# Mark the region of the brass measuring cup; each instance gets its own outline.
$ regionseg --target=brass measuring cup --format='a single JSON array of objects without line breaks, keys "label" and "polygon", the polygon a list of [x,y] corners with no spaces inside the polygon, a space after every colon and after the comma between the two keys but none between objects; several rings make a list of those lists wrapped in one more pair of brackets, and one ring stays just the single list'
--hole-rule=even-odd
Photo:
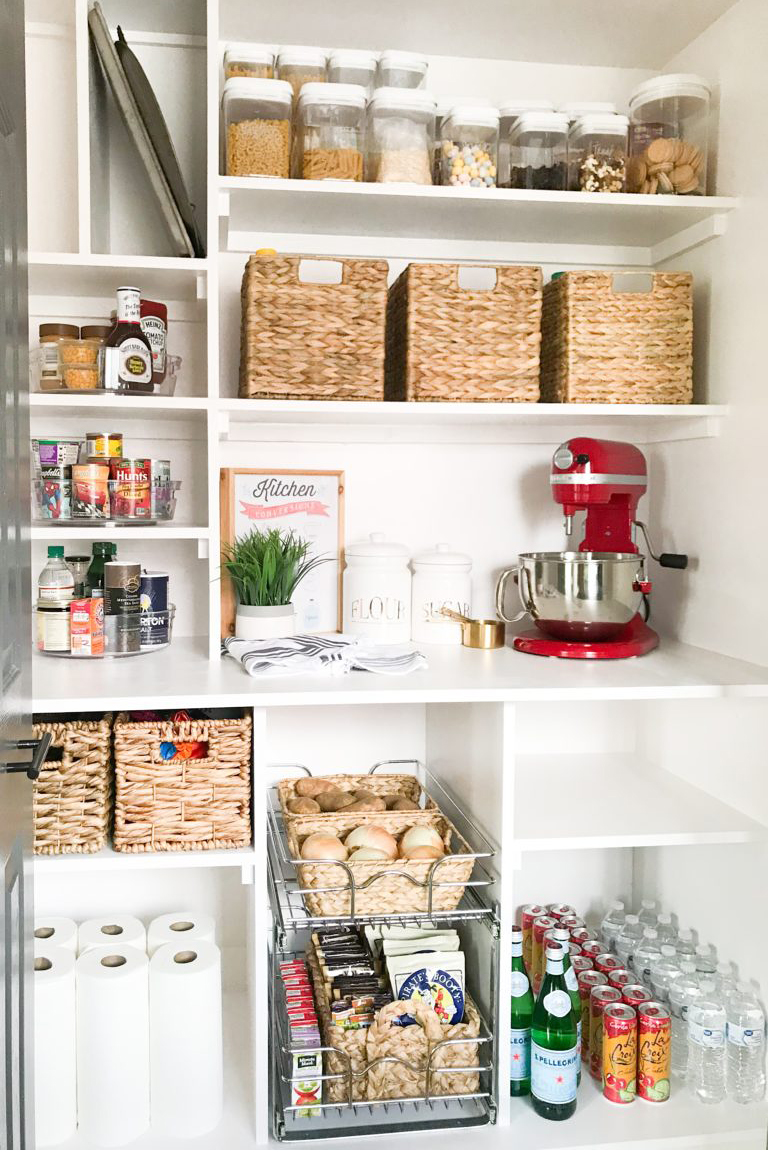
[{"label": "brass measuring cup", "polygon": [[505,643],[505,623],[495,619],[475,619],[469,618],[450,609],[445,607],[441,609],[441,614],[460,623],[462,627],[462,644],[468,647],[488,650],[502,648]]}]

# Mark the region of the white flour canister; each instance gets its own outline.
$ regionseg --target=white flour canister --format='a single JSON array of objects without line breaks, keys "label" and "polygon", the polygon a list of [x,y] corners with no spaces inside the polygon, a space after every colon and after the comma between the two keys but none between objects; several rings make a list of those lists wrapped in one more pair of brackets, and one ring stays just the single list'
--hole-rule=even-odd
[{"label": "white flour canister", "polygon": [[365,636],[374,642],[383,644],[409,642],[411,637],[411,573],[408,566],[410,553],[404,545],[388,541],[383,533],[372,533],[369,538],[348,545],[345,552],[346,564],[344,575],[343,614],[344,633]]},{"label": "white flour canister", "polygon": [[462,641],[461,625],[441,615],[441,608],[446,607],[467,616],[471,615],[471,556],[453,551],[449,544],[441,543],[432,550],[413,556],[412,609],[412,639],[418,643],[454,644],[459,646]]}]

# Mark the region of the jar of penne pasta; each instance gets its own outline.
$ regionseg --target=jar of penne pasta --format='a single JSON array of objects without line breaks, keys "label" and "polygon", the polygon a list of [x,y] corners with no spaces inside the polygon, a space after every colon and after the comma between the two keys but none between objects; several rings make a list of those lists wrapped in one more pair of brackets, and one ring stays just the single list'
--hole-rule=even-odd
[{"label": "jar of penne pasta", "polygon": [[320,180],[326,179],[360,181],[363,177],[363,138],[366,97],[366,90],[360,85],[333,83],[310,83],[303,86],[298,101],[294,174],[297,178]]}]

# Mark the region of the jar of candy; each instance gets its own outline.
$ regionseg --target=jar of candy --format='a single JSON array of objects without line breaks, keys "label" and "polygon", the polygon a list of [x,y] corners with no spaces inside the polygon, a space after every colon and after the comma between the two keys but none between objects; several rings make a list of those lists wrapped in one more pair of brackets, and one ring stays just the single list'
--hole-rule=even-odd
[{"label": "jar of candy", "polygon": [[630,159],[627,177],[627,191],[646,194],[705,195],[707,188],[707,154],[710,108],[710,87],[706,80],[691,74],[676,74],[657,77],[640,85],[630,97]]},{"label": "jar of candy", "polygon": [[616,114],[591,114],[576,121],[570,131],[568,139],[569,189],[576,191],[608,193],[624,192],[625,188],[627,156],[628,117]]},{"label": "jar of candy", "polygon": [[484,189],[496,187],[498,130],[499,118],[498,110],[489,106],[473,106],[464,104],[453,107],[443,123],[441,133],[442,159],[442,184]]}]

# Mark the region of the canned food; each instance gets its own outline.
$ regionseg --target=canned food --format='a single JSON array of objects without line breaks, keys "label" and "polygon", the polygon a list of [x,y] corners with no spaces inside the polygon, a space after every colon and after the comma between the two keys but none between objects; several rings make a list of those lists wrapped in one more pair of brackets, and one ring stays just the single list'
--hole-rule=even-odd
[{"label": "canned food", "polygon": [[108,484],[109,470],[106,466],[90,464],[72,466],[72,518],[105,519],[109,517],[109,503]]},{"label": "canned food", "polygon": [[104,655],[104,604],[103,597],[73,599],[70,604],[71,651],[73,655],[91,657]]},{"label": "canned food", "polygon": [[523,934],[523,958],[526,968],[530,975],[532,972],[532,928],[534,920],[546,914],[546,909],[542,906],[535,904],[529,904],[522,907],[520,917]]},{"label": "canned food", "polygon": [[138,613],[122,613],[104,616],[104,649],[106,654],[113,655],[140,652],[140,625]]},{"label": "canned food", "polygon": [[576,915],[576,911],[574,907],[567,904],[550,904],[546,906],[548,914],[559,921],[564,916],[571,916]]},{"label": "canned food", "polygon": [[170,642],[171,621],[173,612],[173,607],[161,610],[140,611],[141,650],[149,650],[165,646]]},{"label": "canned food", "polygon": [[585,927],[580,926],[570,929],[570,937],[571,941],[579,944],[583,950],[584,943],[593,939],[591,932]]},{"label": "canned food", "polygon": [[36,611],[36,641],[38,650],[49,652],[70,652],[70,601],[58,601],[38,600]]},{"label": "canned food", "polygon": [[577,976],[582,972],[592,970],[594,969],[592,958],[581,955],[572,955],[571,960],[571,965]]},{"label": "canned food", "polygon": [[582,953],[589,956],[595,960],[599,956],[605,954],[605,950],[602,942],[593,938],[585,941],[579,941],[582,948]]},{"label": "canned food", "polygon": [[51,438],[47,439],[35,438],[31,442],[33,459],[36,471],[40,471],[44,467],[49,465],[60,466],[71,466],[78,463],[81,441],[73,438]]},{"label": "canned food", "polygon": [[637,1093],[641,1098],[650,1102],[665,1102],[670,1096],[670,1067],[671,1015],[665,1005],[657,1001],[644,1002],[637,1010],[638,1023]]},{"label": "canned food", "polygon": [[586,970],[577,974],[577,980],[581,1005],[582,1063],[585,1068],[588,1064],[590,1016],[590,994],[593,987],[603,986],[604,978],[602,974],[592,970]]},{"label": "canned food", "polygon": [[[141,572],[139,563],[119,561],[109,561],[104,564],[104,582],[105,616],[128,614],[138,614],[140,610],[140,582]],[[138,630],[138,618],[135,625]]]},{"label": "canned food", "polygon": [[555,927],[557,923],[553,917],[541,916],[533,920],[532,931],[532,960],[529,975],[533,984],[534,993],[537,994],[542,982],[546,965],[544,937],[546,932]]},{"label": "canned food", "polygon": [[101,458],[107,461],[114,458],[121,458],[123,454],[123,434],[115,432],[110,433],[104,432],[86,432],[86,456],[91,457]]},{"label": "canned food", "polygon": [[164,572],[151,572],[143,571],[140,578],[140,607],[142,612],[163,611],[167,610],[169,601],[169,574]]},{"label": "canned food", "polygon": [[607,1005],[622,1001],[621,993],[617,990],[604,983],[593,987],[590,991],[589,1036],[589,1048],[590,1072],[593,1078],[601,1080],[603,1067],[603,1010]]},{"label": "canned food", "polygon": [[621,988],[621,992],[623,1001],[631,1006],[636,1008],[652,999],[652,994],[650,990],[644,986],[639,984],[626,984]]},{"label": "canned food", "polygon": [[72,513],[71,506],[72,485],[71,474],[71,466],[46,465],[41,468],[39,484],[39,505],[41,517],[45,519],[69,519]]},{"label": "canned food", "polygon": [[110,475],[114,518],[132,518],[149,519],[151,515],[151,483],[152,461],[147,458],[120,458],[110,461]]},{"label": "canned food", "polygon": [[634,974],[627,969],[619,967],[612,970],[607,973],[608,977],[608,981],[611,986],[622,989],[627,985],[633,984],[635,980]]},{"label": "canned food", "polygon": [[634,1101],[636,1093],[638,1030],[637,1014],[634,1008],[622,1003],[605,1005],[603,1012],[603,1057],[602,1070],[603,1094],[609,1101],[620,1104],[627,1104]]},{"label": "canned food", "polygon": [[622,967],[621,961],[617,957],[610,953],[602,953],[594,958],[595,969],[607,974]]}]

